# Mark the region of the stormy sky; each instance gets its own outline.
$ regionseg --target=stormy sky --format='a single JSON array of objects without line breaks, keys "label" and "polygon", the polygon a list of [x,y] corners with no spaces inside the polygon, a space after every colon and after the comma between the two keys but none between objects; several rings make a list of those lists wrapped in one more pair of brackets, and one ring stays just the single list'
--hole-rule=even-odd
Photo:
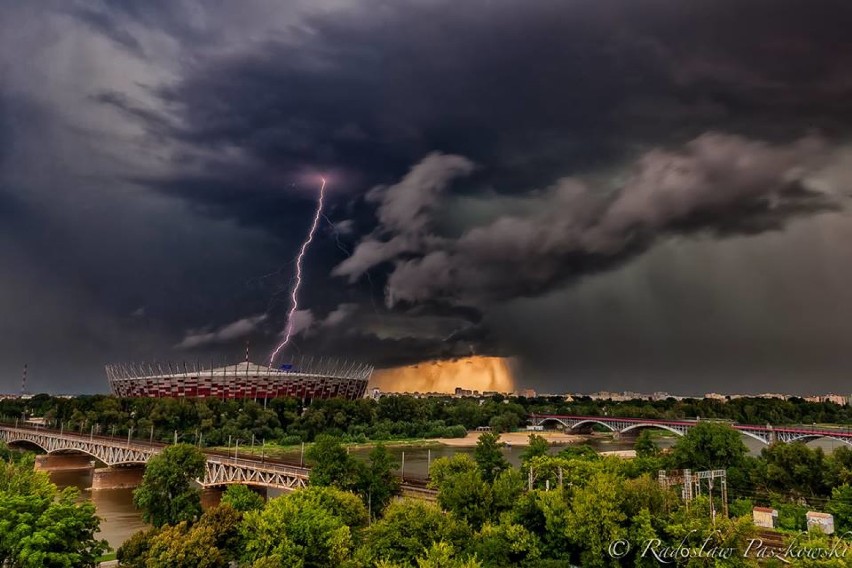
[{"label": "stormy sky", "polygon": [[17,392],[26,362],[32,391],[97,392],[107,390],[102,364],[121,361],[241,359],[249,339],[254,360],[263,362],[283,332],[296,253],[312,219],[321,174],[328,178],[327,207],[308,257],[289,357],[301,353],[355,358],[381,367],[474,354],[516,357],[519,384],[548,392],[615,390],[706,392],[848,392],[852,361],[852,139],[852,6],[846,0],[694,0],[464,0],[319,0],[0,2],[0,392]]}]

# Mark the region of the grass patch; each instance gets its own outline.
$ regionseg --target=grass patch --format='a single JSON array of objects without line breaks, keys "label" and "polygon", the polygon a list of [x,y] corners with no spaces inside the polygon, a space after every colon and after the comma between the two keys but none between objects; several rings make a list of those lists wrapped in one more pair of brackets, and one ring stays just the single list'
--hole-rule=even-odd
[{"label": "grass patch", "polygon": [[98,562],[104,562],[109,561],[116,560],[116,551],[112,551],[100,556],[95,560]]}]

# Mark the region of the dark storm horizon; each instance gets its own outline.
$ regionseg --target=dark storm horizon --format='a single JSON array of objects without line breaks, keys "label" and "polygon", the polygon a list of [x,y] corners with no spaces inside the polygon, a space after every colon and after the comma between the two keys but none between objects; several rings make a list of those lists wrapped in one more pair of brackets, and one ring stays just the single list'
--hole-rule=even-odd
[{"label": "dark storm horizon", "polygon": [[844,23],[852,20],[849,3],[697,1],[527,2],[350,2],[340,0],[212,5],[188,1],[82,3],[2,3],[0,71],[0,392],[17,392],[24,363],[28,363],[31,391],[104,392],[104,362],[242,357],[247,339],[260,362],[285,330],[292,261],[311,223],[316,194],[310,176],[329,174],[328,207],[306,260],[303,294],[292,324],[292,351],[355,359],[382,367],[476,354],[514,357],[519,364],[518,385],[547,392],[610,391],[846,393],[852,361],[852,249],[848,199],[852,177],[852,82],[848,80],[852,49]]}]

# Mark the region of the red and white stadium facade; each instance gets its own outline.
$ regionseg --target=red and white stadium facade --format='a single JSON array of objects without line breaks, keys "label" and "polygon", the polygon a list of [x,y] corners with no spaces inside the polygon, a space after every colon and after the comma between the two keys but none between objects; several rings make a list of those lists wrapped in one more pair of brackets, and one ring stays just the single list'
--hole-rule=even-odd
[{"label": "red and white stadium facade", "polygon": [[232,365],[204,368],[190,363],[172,364],[155,363],[147,364],[112,364],[105,367],[111,391],[114,395],[123,397],[183,398],[258,399],[289,397],[314,400],[340,397],[352,400],[363,397],[373,370],[371,366],[360,364],[310,360],[278,368],[274,368],[255,364],[247,361]]}]

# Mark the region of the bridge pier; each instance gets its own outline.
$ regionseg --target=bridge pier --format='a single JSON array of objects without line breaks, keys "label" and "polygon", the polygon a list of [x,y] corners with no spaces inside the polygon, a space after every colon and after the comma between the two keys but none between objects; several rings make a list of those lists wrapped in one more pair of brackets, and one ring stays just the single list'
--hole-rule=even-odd
[{"label": "bridge pier", "polygon": [[95,465],[95,461],[91,456],[83,454],[42,454],[35,457],[34,469],[38,471],[49,471],[82,470],[92,469]]},{"label": "bridge pier", "polygon": [[144,466],[132,465],[134,466],[125,466],[98,468],[94,470],[92,480],[92,490],[121,489],[138,487],[141,483],[145,470]]},{"label": "bridge pier", "polygon": [[201,493],[201,501],[202,509],[205,510],[218,506],[224,493],[225,489],[224,487],[203,487]]}]

